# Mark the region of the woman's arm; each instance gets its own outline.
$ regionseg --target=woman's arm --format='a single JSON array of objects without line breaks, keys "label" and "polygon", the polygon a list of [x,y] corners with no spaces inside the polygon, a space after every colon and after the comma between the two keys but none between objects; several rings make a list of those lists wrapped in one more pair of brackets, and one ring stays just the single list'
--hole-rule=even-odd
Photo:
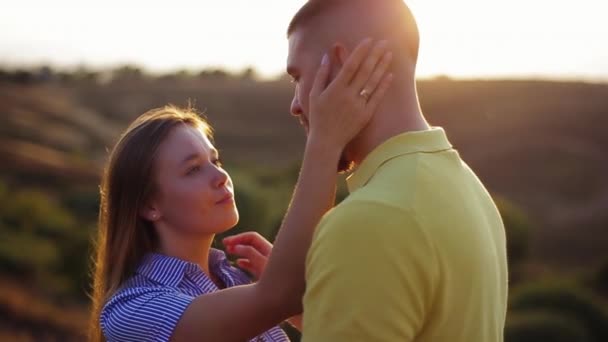
[{"label": "woman's arm", "polygon": [[[301,312],[301,298],[305,290],[304,271],[305,257],[315,228],[321,217],[333,205],[337,175],[338,162],[344,147],[366,124],[388,87],[391,77],[385,74],[391,57],[386,58],[385,47],[377,44],[373,49],[369,40],[360,44],[353,52],[336,78],[326,87],[329,70],[327,63],[321,66],[310,95],[311,101],[310,133],[307,142],[301,171],[291,203],[276,240],[274,248],[262,277],[254,284],[230,288],[197,297],[184,313],[174,331],[172,341],[210,340],[215,341],[242,341],[260,334],[285,319]],[[358,95],[364,86],[373,93],[368,102]]]},{"label": "woman's arm", "polygon": [[[273,245],[260,234],[254,231],[250,231],[226,237],[222,241],[226,250],[229,254],[237,257],[236,263],[240,268],[245,270],[252,276],[254,281],[260,278],[266,266],[269,257],[272,251]],[[302,314],[287,319],[286,322],[300,331],[302,331]]]},{"label": "woman's arm", "polygon": [[285,233],[280,233],[265,271],[260,280],[254,284],[229,288],[197,297],[186,310],[175,328],[172,341],[230,341],[241,342],[260,334],[289,317],[301,312],[301,297],[304,291],[304,259],[315,226],[331,204],[337,177],[337,165],[340,152],[312,141],[307,146],[299,182],[296,188],[291,205],[281,228]]}]

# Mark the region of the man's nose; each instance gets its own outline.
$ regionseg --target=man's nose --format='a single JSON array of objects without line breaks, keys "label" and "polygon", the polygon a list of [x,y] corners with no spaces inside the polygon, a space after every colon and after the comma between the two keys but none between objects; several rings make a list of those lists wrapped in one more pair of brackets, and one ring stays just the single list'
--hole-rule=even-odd
[{"label": "man's nose", "polygon": [[294,97],[291,104],[290,109],[291,114],[295,116],[300,116],[303,112],[300,104],[297,98],[297,96],[294,96]]}]

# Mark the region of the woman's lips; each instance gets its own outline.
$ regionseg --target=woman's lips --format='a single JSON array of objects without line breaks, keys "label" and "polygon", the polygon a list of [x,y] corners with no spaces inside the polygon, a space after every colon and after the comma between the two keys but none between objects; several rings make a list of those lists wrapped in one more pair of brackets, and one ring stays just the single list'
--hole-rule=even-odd
[{"label": "woman's lips", "polygon": [[219,201],[215,203],[218,204],[228,204],[234,201],[234,196],[232,194],[228,194],[223,198]]}]

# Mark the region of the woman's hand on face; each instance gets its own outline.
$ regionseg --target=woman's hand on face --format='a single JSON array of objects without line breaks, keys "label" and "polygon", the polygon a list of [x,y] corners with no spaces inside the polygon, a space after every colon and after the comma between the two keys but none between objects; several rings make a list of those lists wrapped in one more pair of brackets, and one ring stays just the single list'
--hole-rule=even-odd
[{"label": "woman's hand on face", "polygon": [[330,146],[342,149],[354,138],[369,121],[389,87],[393,77],[388,71],[392,57],[392,53],[387,51],[387,41],[381,41],[374,45],[371,39],[366,39],[359,44],[348,58],[335,78],[328,85],[328,79],[330,71],[329,57],[325,55],[316,76],[310,95],[310,138],[319,139]]},{"label": "woman's hand on face", "polygon": [[259,279],[265,268],[268,259],[272,250],[272,244],[257,232],[247,232],[228,237],[222,240],[227,252],[231,255],[237,256],[239,258],[235,261],[239,267],[254,275],[255,280]]}]

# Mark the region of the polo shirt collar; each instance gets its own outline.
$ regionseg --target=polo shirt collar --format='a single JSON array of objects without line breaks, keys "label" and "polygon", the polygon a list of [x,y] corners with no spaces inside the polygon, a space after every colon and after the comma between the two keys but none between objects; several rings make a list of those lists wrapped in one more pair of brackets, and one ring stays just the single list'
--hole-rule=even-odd
[{"label": "polo shirt collar", "polygon": [[370,153],[350,176],[346,180],[349,192],[353,192],[367,184],[376,172],[383,164],[392,159],[403,155],[419,153],[432,153],[451,149],[452,147],[448,140],[444,130],[440,127],[434,127],[428,130],[402,133],[389,139],[377,147]]}]

